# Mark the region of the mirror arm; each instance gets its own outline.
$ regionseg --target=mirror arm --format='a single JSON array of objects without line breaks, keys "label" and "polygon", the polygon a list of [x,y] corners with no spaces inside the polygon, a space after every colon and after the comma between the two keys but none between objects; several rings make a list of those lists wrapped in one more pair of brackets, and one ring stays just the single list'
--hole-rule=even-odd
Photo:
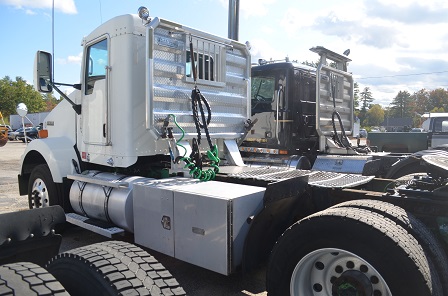
[{"label": "mirror arm", "polygon": [[78,90],[81,90],[81,84],[69,84],[63,83],[53,82],[54,85],[65,86],[69,86],[74,88]]},{"label": "mirror arm", "polygon": [[[79,116],[81,113],[81,106],[80,104],[76,104],[71,100],[68,97],[68,96],[63,93],[56,85],[56,83],[51,82],[48,83],[65,99],[72,105],[72,107]],[[75,85],[67,85],[68,86],[72,86],[76,88]],[[66,84],[62,84],[58,83],[57,84],[61,85],[65,85]]]}]

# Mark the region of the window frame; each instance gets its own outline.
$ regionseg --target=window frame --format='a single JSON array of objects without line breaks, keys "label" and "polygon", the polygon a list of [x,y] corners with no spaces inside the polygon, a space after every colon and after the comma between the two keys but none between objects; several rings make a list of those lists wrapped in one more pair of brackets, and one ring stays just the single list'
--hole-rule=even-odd
[{"label": "window frame", "polygon": [[[109,40],[106,36],[91,44],[86,47],[85,64],[85,69],[84,78],[85,84],[84,95],[88,95],[92,94],[95,82],[102,79],[106,79],[107,73],[107,68],[109,65],[109,56],[110,58],[109,49]],[[93,68],[94,63],[91,57],[91,49],[102,42],[106,42],[105,50],[104,51],[106,54],[106,64],[104,67],[104,74],[98,75],[93,75],[93,73],[90,73],[91,67]],[[97,64],[100,65],[100,63]],[[91,65],[92,62],[92,67]]]}]

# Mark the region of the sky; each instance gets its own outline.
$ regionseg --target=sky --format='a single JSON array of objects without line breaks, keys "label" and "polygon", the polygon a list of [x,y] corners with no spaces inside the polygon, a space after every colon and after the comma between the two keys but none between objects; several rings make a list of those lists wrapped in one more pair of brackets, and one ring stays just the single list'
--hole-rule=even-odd
[{"label": "sky", "polygon": [[[313,46],[323,46],[340,54],[349,48],[352,61],[348,68],[361,88],[369,87],[376,103],[387,107],[398,93],[405,90],[411,93],[423,89],[448,88],[448,0],[428,0],[422,1],[400,0],[240,0],[239,42],[249,41],[251,45],[252,63],[260,58],[278,60],[288,57],[292,60],[305,61],[317,61],[318,56],[308,50]],[[76,83],[80,82],[81,40],[98,26],[114,16],[131,13],[135,14],[140,6],[149,7],[151,17],[159,17],[224,37],[228,37],[228,0],[156,0],[150,1],[118,0],[0,0],[0,24],[3,40],[0,44],[0,78],[7,76],[14,80],[18,75],[32,84],[34,56],[37,49],[53,52],[52,21],[52,5],[54,1],[54,33],[55,81],[65,83]]]}]

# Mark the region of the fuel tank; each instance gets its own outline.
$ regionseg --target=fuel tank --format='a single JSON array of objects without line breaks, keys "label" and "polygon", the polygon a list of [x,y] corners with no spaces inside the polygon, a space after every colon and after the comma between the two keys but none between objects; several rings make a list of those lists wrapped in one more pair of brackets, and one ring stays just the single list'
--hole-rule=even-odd
[{"label": "fuel tank", "polygon": [[[91,183],[79,181],[74,181],[70,190],[70,203],[75,212],[86,217],[92,218],[111,223],[130,232],[134,233],[133,204],[133,199],[132,195],[133,189],[133,183],[141,181],[145,182],[153,179],[136,176],[130,176],[104,172],[96,171],[89,171],[82,174],[93,179]],[[112,182],[112,184],[123,183],[127,183],[128,187],[122,186],[107,186],[95,184],[95,180]]]}]

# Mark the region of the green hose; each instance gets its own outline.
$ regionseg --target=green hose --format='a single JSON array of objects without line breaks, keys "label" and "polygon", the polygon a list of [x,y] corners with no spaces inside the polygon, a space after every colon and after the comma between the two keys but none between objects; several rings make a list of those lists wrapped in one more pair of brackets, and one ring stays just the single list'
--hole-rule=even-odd
[{"label": "green hose", "polygon": [[187,150],[183,145],[178,143],[185,137],[185,132],[181,126],[177,122],[175,114],[169,114],[168,116],[173,118],[174,123],[180,130],[182,134],[178,141],[176,141],[176,146],[183,148],[184,152],[183,156],[179,159],[185,162],[185,168],[189,168],[189,174],[194,178],[203,181],[215,180],[216,175],[219,171],[219,164],[220,160],[218,156],[218,150],[217,145],[214,145],[212,149],[207,151],[207,157],[210,161],[210,166],[213,167],[206,170],[203,170],[195,165],[191,159],[191,158],[186,156]]}]

